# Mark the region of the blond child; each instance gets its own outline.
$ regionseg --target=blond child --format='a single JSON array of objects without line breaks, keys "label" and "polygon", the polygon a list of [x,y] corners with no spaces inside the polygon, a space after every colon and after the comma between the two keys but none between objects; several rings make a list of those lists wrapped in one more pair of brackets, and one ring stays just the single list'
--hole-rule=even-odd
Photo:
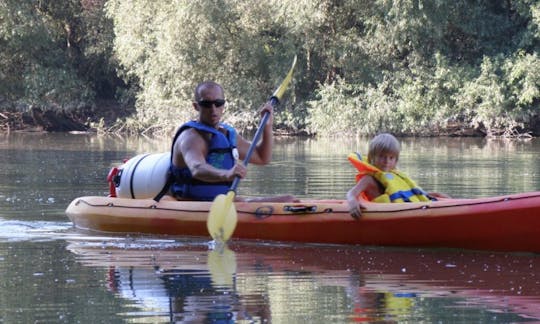
[{"label": "blond child", "polygon": [[450,198],[447,194],[432,192],[428,193],[424,191],[412,180],[406,175],[396,169],[401,148],[399,141],[392,135],[387,133],[383,133],[376,136],[370,141],[367,160],[362,159],[360,155],[356,153],[349,155],[349,159],[358,170],[357,181],[356,185],[349,190],[346,197],[351,216],[357,219],[361,216],[361,209],[366,207],[362,204],[362,200],[366,200],[376,202],[412,202],[436,200],[436,197],[441,198]]}]

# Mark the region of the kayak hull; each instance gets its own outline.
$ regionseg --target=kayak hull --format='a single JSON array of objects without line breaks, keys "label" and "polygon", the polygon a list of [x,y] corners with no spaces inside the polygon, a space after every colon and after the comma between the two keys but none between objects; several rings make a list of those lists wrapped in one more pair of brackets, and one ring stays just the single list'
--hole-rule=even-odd
[{"label": "kayak hull", "polygon": [[[367,203],[361,219],[357,220],[350,216],[345,200],[303,200],[297,203],[253,202],[235,202],[238,215],[238,223],[232,238],[315,243],[461,248],[482,250],[540,252],[540,191],[493,197],[470,199],[451,199],[433,202],[385,204]],[[89,196],[75,198],[65,212],[75,226],[82,229],[104,232],[202,236],[209,236],[206,226],[206,221],[212,202],[163,200],[159,202],[148,199],[135,199]]]}]

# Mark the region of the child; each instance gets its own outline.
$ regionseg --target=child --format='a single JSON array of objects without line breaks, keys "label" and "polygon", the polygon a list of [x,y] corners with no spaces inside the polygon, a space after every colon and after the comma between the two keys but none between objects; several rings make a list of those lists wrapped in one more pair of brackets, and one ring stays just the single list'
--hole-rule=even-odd
[{"label": "child", "polygon": [[415,182],[396,169],[400,151],[400,145],[397,139],[391,134],[383,133],[376,136],[370,141],[367,161],[364,161],[358,153],[353,153],[349,155],[350,162],[357,168],[359,172],[356,178],[357,184],[347,192],[347,200],[351,216],[357,219],[361,216],[361,208],[366,208],[361,202],[362,199],[375,202],[414,202],[436,200],[434,197],[450,198],[449,196],[439,193],[427,193],[417,186]]}]

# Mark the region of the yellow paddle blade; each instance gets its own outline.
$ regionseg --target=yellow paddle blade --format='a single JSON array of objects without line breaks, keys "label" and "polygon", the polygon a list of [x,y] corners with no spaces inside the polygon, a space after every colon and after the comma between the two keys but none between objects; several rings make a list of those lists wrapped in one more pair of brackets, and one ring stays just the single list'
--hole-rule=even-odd
[{"label": "yellow paddle blade", "polygon": [[226,215],[223,225],[223,243],[230,239],[236,227],[237,223],[237,212],[234,204],[235,192],[230,190],[225,198],[229,201],[228,204],[230,206]]},{"label": "yellow paddle blade", "polygon": [[297,61],[297,57],[295,54],[292,65],[287,75],[284,79],[281,84],[278,88],[273,94],[272,96],[277,98],[280,101],[283,96],[283,95],[287,88],[292,78],[292,75]]},{"label": "yellow paddle blade", "polygon": [[227,287],[232,288],[234,283],[234,279],[233,279],[237,269],[236,257],[234,251],[230,250],[225,244],[223,247],[208,252],[207,264],[213,284],[216,286]]},{"label": "yellow paddle blade", "polygon": [[216,197],[211,205],[209,215],[207,219],[207,228],[213,239],[217,241],[226,242],[232,235],[236,226],[237,220],[237,213],[233,202],[235,195],[235,191],[230,191],[225,195],[221,194]]}]

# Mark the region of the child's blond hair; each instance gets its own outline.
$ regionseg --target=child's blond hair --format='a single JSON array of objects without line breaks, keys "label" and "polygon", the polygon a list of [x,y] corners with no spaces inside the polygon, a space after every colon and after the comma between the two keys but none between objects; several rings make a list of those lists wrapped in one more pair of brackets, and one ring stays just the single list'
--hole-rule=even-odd
[{"label": "child's blond hair", "polygon": [[374,157],[384,153],[392,153],[396,154],[398,160],[401,148],[399,141],[392,135],[388,133],[381,133],[373,138],[369,143],[368,158],[368,163],[372,163]]}]

